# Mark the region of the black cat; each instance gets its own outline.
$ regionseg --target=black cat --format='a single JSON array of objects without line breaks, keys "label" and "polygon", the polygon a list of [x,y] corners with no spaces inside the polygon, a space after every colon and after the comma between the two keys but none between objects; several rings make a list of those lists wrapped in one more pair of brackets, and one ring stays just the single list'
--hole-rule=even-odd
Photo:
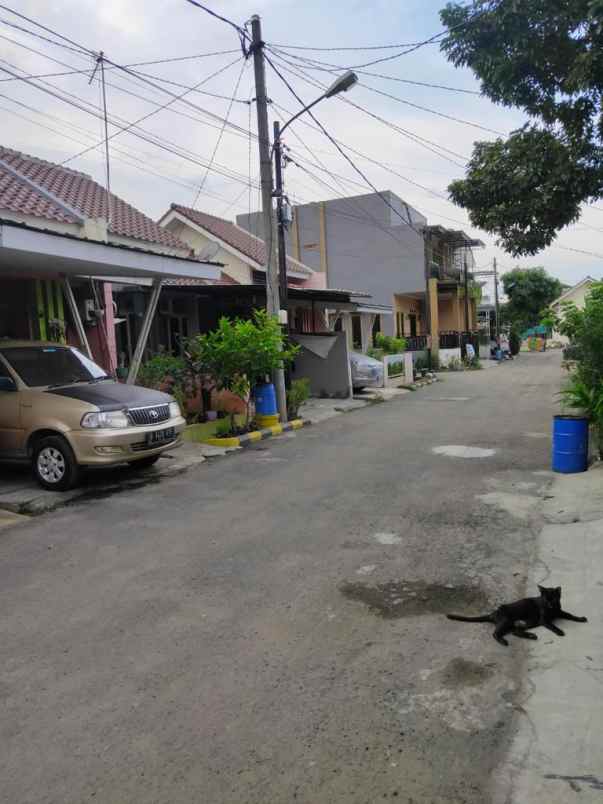
[{"label": "black cat", "polygon": [[473,617],[468,617],[451,614],[446,615],[448,619],[466,622],[490,622],[496,625],[493,636],[501,644],[508,647],[508,641],[503,637],[510,633],[518,637],[529,639],[537,639],[537,635],[526,630],[539,626],[543,626],[559,636],[564,636],[564,632],[554,624],[554,619],[564,619],[576,622],[587,622],[587,617],[578,617],[562,610],[561,605],[561,587],[549,588],[538,586],[541,596],[527,598],[508,604],[503,604],[490,614]]}]

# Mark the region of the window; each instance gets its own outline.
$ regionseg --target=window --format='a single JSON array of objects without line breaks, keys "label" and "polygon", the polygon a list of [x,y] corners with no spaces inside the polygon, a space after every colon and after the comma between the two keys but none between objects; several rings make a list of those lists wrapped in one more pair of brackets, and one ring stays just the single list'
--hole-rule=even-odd
[{"label": "window", "polygon": [[404,336],[404,312],[396,312],[396,335],[399,339]]},{"label": "window", "polygon": [[352,324],[352,334],[353,348],[362,350],[362,339],[361,318],[359,314],[354,314],[351,316]]},{"label": "window", "polygon": [[417,333],[417,316],[413,314],[409,314],[408,316],[410,328],[410,337],[416,337]]},{"label": "window", "polygon": [[381,332],[381,315],[376,315],[372,330],[372,336],[373,346],[375,345],[375,341],[376,335]]},{"label": "window", "polygon": [[89,382],[102,379],[109,379],[108,375],[90,359],[73,347],[10,347],[3,350],[3,356],[26,384],[31,387],[55,386],[72,384],[78,382]]}]

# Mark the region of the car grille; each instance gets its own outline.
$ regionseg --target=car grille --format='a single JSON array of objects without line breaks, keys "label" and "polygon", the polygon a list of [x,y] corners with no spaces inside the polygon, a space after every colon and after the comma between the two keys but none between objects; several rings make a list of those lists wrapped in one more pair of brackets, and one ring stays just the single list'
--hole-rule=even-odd
[{"label": "car grille", "polygon": [[160,404],[162,405],[152,406],[141,408],[130,408],[128,411],[128,416],[133,425],[140,426],[154,425],[169,420],[169,404]]}]

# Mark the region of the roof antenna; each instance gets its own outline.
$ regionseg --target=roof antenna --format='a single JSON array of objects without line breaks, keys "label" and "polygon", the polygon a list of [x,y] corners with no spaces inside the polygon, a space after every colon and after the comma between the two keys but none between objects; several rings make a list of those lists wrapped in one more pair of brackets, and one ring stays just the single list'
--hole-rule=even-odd
[{"label": "roof antenna", "polygon": [[104,59],[104,52],[100,51],[96,61],[96,65],[89,82],[90,84],[93,79],[99,66],[100,66],[102,94],[104,127],[105,135],[104,139],[105,147],[106,175],[106,190],[107,212],[107,229],[110,229],[112,220],[111,207],[110,174],[110,165],[109,142],[106,93]]}]

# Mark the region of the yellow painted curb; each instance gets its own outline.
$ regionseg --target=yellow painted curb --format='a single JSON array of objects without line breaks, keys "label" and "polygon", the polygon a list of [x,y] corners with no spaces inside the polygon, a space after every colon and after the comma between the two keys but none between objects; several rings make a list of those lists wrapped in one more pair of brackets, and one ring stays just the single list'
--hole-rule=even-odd
[{"label": "yellow painted curb", "polygon": [[289,423],[292,429],[298,429],[302,428],[304,423],[303,420],[299,419],[294,419],[296,420],[293,420]]},{"label": "yellow painted curb", "polygon": [[277,425],[279,422],[279,415],[256,415],[255,420],[257,424],[260,428],[268,428]]},{"label": "yellow painted curb", "polygon": [[259,431],[253,431],[247,434],[247,438],[248,440],[253,442],[262,440],[262,433]]},{"label": "yellow painted curb", "polygon": [[282,433],[283,429],[282,425],[278,424],[271,427],[267,428],[273,435],[278,435]]},{"label": "yellow painted curb", "polygon": [[202,442],[210,445],[220,447],[240,447],[240,439],[237,437],[231,437],[229,438],[209,438]]}]

